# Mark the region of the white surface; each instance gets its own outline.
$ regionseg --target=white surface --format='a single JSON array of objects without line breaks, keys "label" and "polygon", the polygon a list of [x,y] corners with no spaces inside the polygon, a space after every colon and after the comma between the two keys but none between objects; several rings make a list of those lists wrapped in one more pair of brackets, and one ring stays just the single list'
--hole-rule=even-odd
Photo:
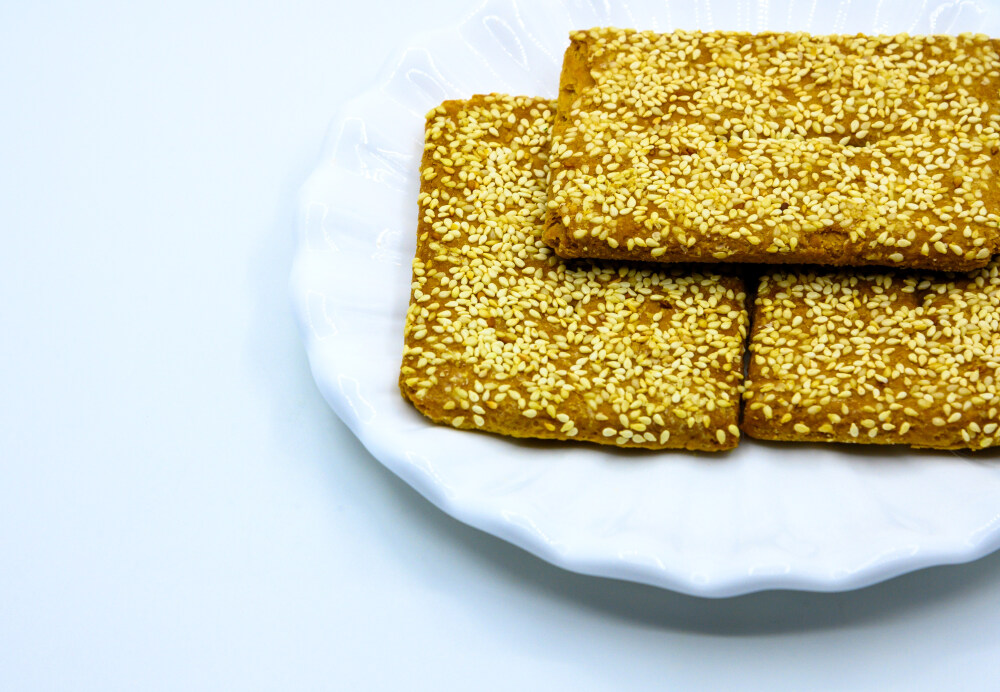
[{"label": "white surface", "polygon": [[518,94],[554,94],[569,31],[594,26],[757,28],[845,32],[1000,32],[1000,9],[968,4],[976,11],[949,14],[949,0],[928,0],[917,12],[903,12],[899,6],[801,9],[809,2],[790,2],[787,9],[765,19],[728,0],[712,0],[707,6],[726,21],[710,23],[686,4],[631,0],[608,7],[600,0],[487,0],[464,21],[415,38],[369,89],[343,107],[321,160],[304,187],[299,210],[299,240],[291,287],[315,378],[326,399],[375,457],[448,513],[573,571],[640,582],[701,596],[728,596],[775,588],[832,591],[853,589],[929,565],[969,561],[1000,547],[1000,454],[990,451],[974,455],[878,448],[767,444],[745,439],[734,452],[714,457],[667,451],[659,454],[616,452],[590,445],[537,445],[432,425],[399,395],[398,371],[415,240],[413,231],[425,113],[443,100],[494,90]]},{"label": "white surface", "polygon": [[297,190],[316,161],[328,119],[345,97],[366,89],[385,60],[410,36],[463,11],[463,2],[439,0],[393,6],[322,2],[256,3],[237,9],[221,2],[178,2],[162,8],[118,4],[24,3],[0,5],[0,231],[0,627],[0,689],[466,689],[461,680],[482,680],[479,689],[541,688],[774,689],[996,689],[1000,684],[1000,554],[960,567],[935,568],[847,594],[772,593],[712,601],[564,572],[445,516],[373,460],[330,413],[310,378],[286,298]]}]

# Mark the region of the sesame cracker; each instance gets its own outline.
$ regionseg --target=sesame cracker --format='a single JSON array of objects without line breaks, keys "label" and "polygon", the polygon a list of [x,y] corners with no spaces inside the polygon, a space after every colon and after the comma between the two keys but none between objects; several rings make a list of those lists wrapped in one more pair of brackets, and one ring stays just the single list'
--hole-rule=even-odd
[{"label": "sesame cracker", "polygon": [[756,300],[745,401],[743,430],[751,437],[775,440],[799,440],[910,445],[915,447],[975,449],[1000,445],[1000,269],[996,260],[984,269],[961,275],[832,272],[778,273],[762,276]]},{"label": "sesame cracker", "polygon": [[734,262],[875,265],[962,271],[985,266],[1000,245],[1000,192],[994,176],[1000,168],[1000,42],[982,35],[938,36],[813,36],[802,33],[677,32],[666,34],[607,28],[573,32],[563,67],[552,149],[546,240],[561,256],[672,262]]},{"label": "sesame cracker", "polygon": [[742,357],[748,322],[742,280],[710,273],[659,272],[640,267],[565,262],[542,241],[553,103],[542,99],[493,95],[443,103],[427,115],[419,197],[419,221],[400,381],[401,392],[422,413],[438,423],[514,436],[581,440],[628,447],[722,450],[737,445]]}]

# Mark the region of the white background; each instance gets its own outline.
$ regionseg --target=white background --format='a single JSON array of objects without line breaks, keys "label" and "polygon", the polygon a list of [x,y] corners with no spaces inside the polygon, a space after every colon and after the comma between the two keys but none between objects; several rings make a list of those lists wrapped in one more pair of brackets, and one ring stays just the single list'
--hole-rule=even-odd
[{"label": "white background", "polygon": [[564,572],[444,516],[373,460],[326,407],[312,382],[292,318],[286,285],[293,249],[296,192],[317,159],[326,127],[341,102],[369,87],[385,61],[415,33],[458,20],[471,6],[454,0],[349,3],[342,0],[234,3],[181,1],[170,3],[1,2],[0,12],[0,690],[594,689],[1000,689],[1000,553],[966,566],[931,569],[851,594],[768,593],[713,602]]}]

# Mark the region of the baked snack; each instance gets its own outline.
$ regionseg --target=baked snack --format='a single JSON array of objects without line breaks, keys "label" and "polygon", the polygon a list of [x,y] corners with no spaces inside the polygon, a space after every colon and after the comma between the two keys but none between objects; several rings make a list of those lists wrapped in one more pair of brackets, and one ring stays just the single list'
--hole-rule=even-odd
[{"label": "baked snack", "polygon": [[987,267],[967,275],[915,275],[899,273],[779,273],[761,277],[756,301],[742,429],[748,435],[758,439],[893,444],[947,449],[988,447],[1000,444],[1000,266],[996,260]]},{"label": "baked snack", "polygon": [[558,258],[542,241],[550,131],[555,104],[543,99],[491,95],[446,102],[428,114],[421,174],[417,244],[400,379],[401,392],[422,413],[436,422],[519,437],[574,439],[630,447],[723,450],[737,445],[742,361],[748,319],[741,279],[701,273],[656,272],[647,268],[570,264]]},{"label": "baked snack", "polygon": [[552,150],[546,240],[561,256],[677,262],[813,263],[827,265],[877,265],[964,271],[984,266],[1000,247],[1000,189],[994,176],[1000,165],[1000,42],[983,36],[812,36],[801,33],[676,32],[669,34],[602,28],[572,33],[563,66]]}]

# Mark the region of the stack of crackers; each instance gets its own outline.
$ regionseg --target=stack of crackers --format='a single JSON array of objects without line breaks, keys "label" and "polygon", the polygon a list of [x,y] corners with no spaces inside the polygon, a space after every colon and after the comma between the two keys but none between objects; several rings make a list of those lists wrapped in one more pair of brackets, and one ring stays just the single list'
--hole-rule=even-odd
[{"label": "stack of crackers", "polygon": [[916,447],[977,449],[1000,444],[1000,227],[1000,42],[984,36],[813,36],[801,33],[653,32],[602,28],[572,33],[556,100],[496,94],[446,102],[428,114],[421,168],[416,253],[400,380],[403,395],[435,423],[514,436],[578,440],[628,447],[722,450],[734,448],[744,434],[757,439],[910,445]]}]

